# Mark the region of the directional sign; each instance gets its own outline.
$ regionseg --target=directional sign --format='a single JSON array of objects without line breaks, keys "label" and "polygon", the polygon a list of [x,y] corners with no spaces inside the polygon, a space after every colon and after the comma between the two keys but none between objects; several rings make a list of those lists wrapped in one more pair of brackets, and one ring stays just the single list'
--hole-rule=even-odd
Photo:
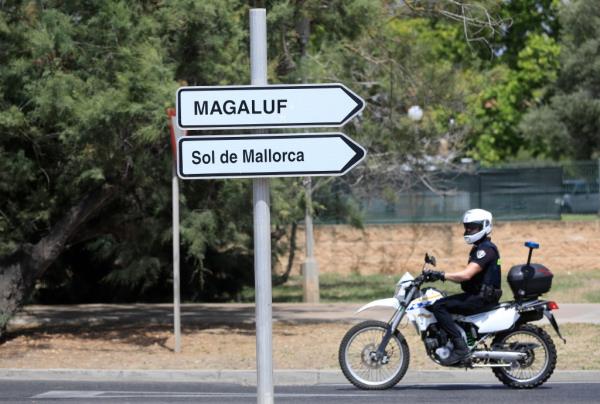
[{"label": "directional sign", "polygon": [[177,90],[177,123],[181,129],[211,129],[256,128],[315,127],[338,127],[344,125],[364,108],[365,104],[362,99],[342,84],[312,84],[308,85],[236,86],[196,87],[182,87]]},{"label": "directional sign", "polygon": [[342,133],[323,133],[307,134],[301,133],[282,135],[250,135],[207,137],[203,136],[188,136],[178,139],[178,176],[183,179],[222,178],[272,177],[299,176],[332,176],[343,175],[361,161],[366,155],[366,150]]}]

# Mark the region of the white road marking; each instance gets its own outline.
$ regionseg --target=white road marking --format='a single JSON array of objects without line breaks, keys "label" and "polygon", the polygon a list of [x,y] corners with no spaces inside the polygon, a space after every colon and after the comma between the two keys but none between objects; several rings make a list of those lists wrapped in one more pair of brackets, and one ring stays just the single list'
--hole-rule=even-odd
[{"label": "white road marking", "polygon": [[60,398],[91,398],[96,397],[102,394],[104,392],[96,391],[50,391],[45,393],[39,394],[31,398],[49,399]]},{"label": "white road marking", "polygon": [[[92,399],[96,398],[103,399],[146,398],[255,398],[257,393],[213,392],[172,392],[150,391],[91,391],[69,390],[53,390],[33,396],[30,399]],[[276,392],[274,397],[285,398],[327,398],[334,397],[338,398],[385,397],[395,393],[393,388],[389,390],[378,392],[366,392],[346,393],[342,392],[330,393],[286,393]],[[500,386],[500,384],[460,382],[453,383],[426,383],[400,384],[396,387],[411,387],[436,386],[467,385],[473,386],[477,385],[481,387]],[[545,385],[574,384],[600,384],[600,381],[586,381],[580,382],[566,381],[547,382]],[[348,385],[342,384],[328,384],[326,386],[338,386],[349,387]]]},{"label": "white road marking", "polygon": [[[57,390],[55,391],[50,391],[33,396],[31,399],[85,399],[96,398],[103,399],[112,398],[181,398],[255,398],[257,393],[199,392],[157,392],[135,391],[79,391]],[[319,398],[342,397],[352,398],[384,396],[387,394],[379,393],[368,393],[363,393],[283,393],[275,393],[275,397],[286,398],[293,398],[297,397],[312,398]]]}]

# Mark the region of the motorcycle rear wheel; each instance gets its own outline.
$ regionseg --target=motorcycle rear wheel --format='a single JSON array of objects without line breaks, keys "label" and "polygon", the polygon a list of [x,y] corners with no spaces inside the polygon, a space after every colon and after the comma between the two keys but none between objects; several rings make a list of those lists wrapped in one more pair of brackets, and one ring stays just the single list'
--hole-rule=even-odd
[{"label": "motorcycle rear wheel", "polygon": [[384,358],[376,362],[373,357],[389,325],[384,322],[370,320],[357,324],[346,333],[341,342],[338,355],[340,366],[345,376],[352,384],[361,389],[368,390],[381,390],[390,388],[397,384],[405,374],[408,368],[410,357],[408,344],[402,334],[397,329],[393,334],[385,350]]},{"label": "motorcycle rear wheel", "polygon": [[527,353],[527,357],[522,360],[514,362],[511,367],[503,368],[493,368],[493,372],[498,379],[504,384],[510,387],[522,389],[535,388],[546,382],[553,372],[557,361],[557,355],[556,348],[550,336],[542,329],[536,326],[529,324],[524,324],[509,332],[497,335],[493,342],[494,346],[499,345],[511,350],[520,345],[523,346],[529,345],[533,348],[521,348],[522,351]]}]

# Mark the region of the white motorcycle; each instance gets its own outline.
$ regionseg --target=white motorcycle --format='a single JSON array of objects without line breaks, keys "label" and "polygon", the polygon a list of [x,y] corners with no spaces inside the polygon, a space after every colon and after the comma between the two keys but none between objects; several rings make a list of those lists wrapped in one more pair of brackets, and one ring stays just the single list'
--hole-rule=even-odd
[{"label": "white motorcycle", "polygon": [[[470,359],[450,366],[457,368],[490,368],[499,380],[506,385],[515,388],[534,388],[544,383],[553,373],[557,359],[556,348],[550,335],[541,328],[529,323],[547,317],[559,337],[566,343],[551,311],[559,308],[555,302],[538,299],[541,294],[550,290],[553,274],[541,264],[531,264],[532,250],[540,247],[538,243],[526,242],[529,252],[527,264],[512,267],[508,275],[508,281],[516,300],[484,308],[482,312],[466,316],[454,315],[455,321],[463,329],[463,337],[471,352]],[[408,369],[410,357],[408,344],[398,329],[400,322],[406,316],[422,339],[428,356],[437,364],[449,356],[453,347],[451,340],[443,329],[439,327],[433,314],[426,308],[446,294],[432,287],[421,288],[425,280],[423,273],[415,278],[406,272],[397,283],[394,297],[370,302],[359,309],[357,313],[375,307],[388,307],[396,310],[388,323],[370,320],[362,322],[351,328],[342,339],[339,350],[339,363],[346,378],[357,387],[368,390],[390,389],[400,381]],[[435,257],[426,254],[423,271],[436,264]]]}]

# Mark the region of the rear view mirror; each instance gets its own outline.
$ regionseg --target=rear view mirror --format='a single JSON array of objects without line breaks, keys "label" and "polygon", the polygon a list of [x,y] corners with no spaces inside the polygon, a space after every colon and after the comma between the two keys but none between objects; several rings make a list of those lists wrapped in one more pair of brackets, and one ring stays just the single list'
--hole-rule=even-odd
[{"label": "rear view mirror", "polygon": [[436,258],[433,256],[431,256],[427,253],[426,252],[425,259],[425,263],[429,264],[435,267],[436,265]]}]

